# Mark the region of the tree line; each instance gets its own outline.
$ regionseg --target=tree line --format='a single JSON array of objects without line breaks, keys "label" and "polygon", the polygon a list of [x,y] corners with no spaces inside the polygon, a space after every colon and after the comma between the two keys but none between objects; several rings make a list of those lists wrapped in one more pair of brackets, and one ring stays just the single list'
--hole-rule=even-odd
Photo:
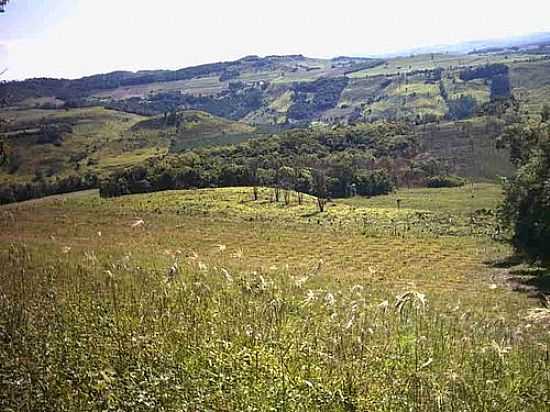
[{"label": "tree line", "polygon": [[424,184],[429,177],[437,175],[444,168],[436,159],[419,156],[416,139],[404,124],[382,123],[375,124],[313,129],[298,129],[289,131],[281,135],[255,139],[238,145],[196,149],[179,154],[151,159],[140,165],[116,172],[100,183],[100,194],[105,197],[172,189],[242,186],[250,186],[255,199],[258,186],[273,187],[275,201],[286,200],[285,193],[292,191],[311,194],[319,198],[319,209],[323,211],[323,199],[346,197],[356,195],[372,196],[390,193],[399,183]]}]

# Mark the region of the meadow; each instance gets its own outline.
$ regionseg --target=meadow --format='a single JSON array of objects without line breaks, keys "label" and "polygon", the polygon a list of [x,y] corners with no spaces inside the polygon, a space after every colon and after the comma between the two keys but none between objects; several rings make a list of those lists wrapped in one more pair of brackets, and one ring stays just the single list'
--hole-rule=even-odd
[{"label": "meadow", "polygon": [[97,410],[221,411],[316,410],[339,411],[544,411],[550,402],[549,334],[550,314],[527,294],[513,291],[494,264],[511,254],[509,247],[495,239],[494,209],[502,196],[497,185],[477,184],[474,188],[401,190],[389,196],[340,200],[329,203],[327,212],[318,214],[313,198],[306,196],[299,206],[294,192],[289,194],[290,204],[273,202],[272,189],[261,189],[259,201],[253,201],[251,188],[235,188],[174,191],[100,200],[95,190],[12,205],[0,208],[0,410],[88,411]]}]

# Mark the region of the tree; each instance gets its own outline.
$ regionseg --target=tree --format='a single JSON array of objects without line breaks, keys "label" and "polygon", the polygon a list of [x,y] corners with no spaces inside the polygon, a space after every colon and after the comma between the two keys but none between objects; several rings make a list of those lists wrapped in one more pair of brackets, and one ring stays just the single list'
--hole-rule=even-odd
[{"label": "tree", "polygon": [[324,212],[326,204],[328,201],[328,180],[326,175],[323,170],[314,169],[312,172],[312,189],[313,193],[316,198],[320,214]]},{"label": "tree", "polygon": [[533,263],[537,261],[550,266],[550,126],[543,124],[534,126],[516,127],[506,132],[504,144],[511,148],[511,160],[518,168],[514,177],[505,183],[505,198],[499,209],[499,217],[501,222],[513,232],[511,241],[517,253]]},{"label": "tree", "polygon": [[544,104],[542,108],[541,115],[541,119],[543,123],[547,123],[550,119],[550,105],[546,104]]},{"label": "tree", "polygon": [[295,170],[292,168],[287,166],[283,166],[279,169],[278,174],[281,187],[285,190],[283,194],[285,203],[288,206],[290,203],[290,191],[294,190],[295,184]]},{"label": "tree", "polygon": [[5,7],[9,2],[11,0],[0,0],[0,13],[3,13],[5,11]]}]

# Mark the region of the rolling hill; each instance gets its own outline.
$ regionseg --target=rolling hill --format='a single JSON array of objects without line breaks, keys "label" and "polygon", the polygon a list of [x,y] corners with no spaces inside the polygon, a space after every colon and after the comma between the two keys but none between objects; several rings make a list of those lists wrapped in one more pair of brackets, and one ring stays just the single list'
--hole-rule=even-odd
[{"label": "rolling hill", "polygon": [[408,124],[422,151],[446,164],[448,173],[484,180],[510,174],[513,170],[505,152],[495,151],[495,140],[505,127],[520,118],[537,117],[544,103],[550,101],[550,50],[543,35],[526,42],[459,53],[435,51],[425,54],[379,58],[340,57],[329,59],[310,58],[300,55],[258,57],[250,56],[234,61],[209,64],[172,71],[166,70],[109,73],[72,80],[62,79],[36,79],[0,83],[0,137],[2,144],[0,182],[26,182],[48,178],[92,174],[100,178],[113,172],[149,159],[205,146],[235,144],[254,138],[278,134],[290,128],[370,122],[400,122]]}]

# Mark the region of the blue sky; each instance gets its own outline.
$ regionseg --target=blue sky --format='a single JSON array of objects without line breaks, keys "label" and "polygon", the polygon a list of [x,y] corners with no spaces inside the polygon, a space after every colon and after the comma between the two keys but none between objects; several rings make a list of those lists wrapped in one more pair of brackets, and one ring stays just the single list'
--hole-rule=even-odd
[{"label": "blue sky", "polygon": [[246,55],[291,54],[298,53],[314,57],[330,57],[342,55],[368,55],[425,46],[546,31],[550,31],[550,0],[499,1],[495,0],[463,0],[459,2],[440,0],[394,1],[342,0],[269,0],[186,1],[182,0],[11,0],[4,14],[0,15],[0,70],[7,67],[6,80],[40,76],[73,77],[124,69],[130,70],[184,67],[202,63],[239,58]]}]

